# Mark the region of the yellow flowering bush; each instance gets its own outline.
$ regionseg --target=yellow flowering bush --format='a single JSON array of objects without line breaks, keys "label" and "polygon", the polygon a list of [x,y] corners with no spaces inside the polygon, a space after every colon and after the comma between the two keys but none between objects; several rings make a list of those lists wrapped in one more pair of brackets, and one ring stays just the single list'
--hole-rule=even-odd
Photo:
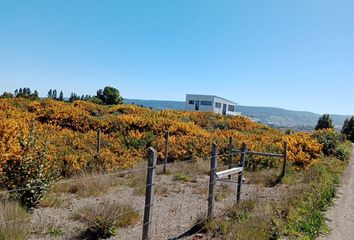
[{"label": "yellow flowering bush", "polygon": [[322,145],[308,133],[300,132],[302,133],[298,133],[288,136],[284,137],[284,139],[287,143],[287,147],[288,151],[287,152],[289,161],[291,161],[297,166],[301,167],[305,167],[309,165],[312,161],[317,159],[321,157],[322,153]]},{"label": "yellow flowering bush", "polygon": [[[284,150],[282,145],[285,140],[288,144],[288,159],[299,167],[305,167],[321,156],[322,146],[309,133],[298,133],[291,135],[286,135],[282,132],[252,121],[245,117],[221,116],[213,113],[199,112],[191,112],[171,110],[157,111],[132,105],[103,106],[88,102],[78,101],[71,103],[61,102],[47,99],[43,100],[33,101],[26,99],[0,99],[0,162],[1,186],[9,189],[18,187],[17,183],[10,183],[9,177],[14,170],[8,164],[10,160],[21,166],[42,162],[40,170],[42,175],[60,177],[69,177],[84,170],[90,170],[115,171],[133,166],[146,155],[146,149],[151,146],[157,149],[159,162],[164,158],[164,132],[168,129],[170,133],[169,144],[169,161],[179,161],[199,157],[210,157],[211,142],[217,141],[220,155],[228,154],[228,138],[233,137],[233,146],[239,149],[244,141],[247,145],[248,150],[263,152],[273,152],[280,153]],[[276,164],[278,160],[262,157],[248,156],[247,163],[249,168],[270,167]],[[96,153],[96,132],[99,127],[102,132],[102,144],[100,153]],[[220,157],[222,161],[228,157]]]}]

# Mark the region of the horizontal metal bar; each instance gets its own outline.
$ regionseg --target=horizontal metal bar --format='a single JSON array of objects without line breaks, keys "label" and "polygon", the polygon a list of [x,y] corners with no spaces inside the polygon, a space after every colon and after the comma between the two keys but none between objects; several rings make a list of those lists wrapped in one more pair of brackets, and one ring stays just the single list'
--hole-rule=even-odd
[{"label": "horizontal metal bar", "polygon": [[[263,156],[274,157],[284,157],[284,154],[270,153],[257,152],[253,151],[246,151],[246,154],[253,155]],[[237,149],[235,150],[234,150],[231,152],[238,153],[242,153],[242,151]]]},{"label": "horizontal metal bar", "polygon": [[226,170],[218,172],[216,172],[217,177],[220,179],[227,177],[230,175],[237,173],[242,172],[243,168],[241,167],[236,167],[238,168],[233,168]]},{"label": "horizontal metal bar", "polygon": [[254,155],[264,156],[275,157],[284,157],[284,156],[283,154],[269,153],[255,152],[251,151],[247,151],[247,154]]}]

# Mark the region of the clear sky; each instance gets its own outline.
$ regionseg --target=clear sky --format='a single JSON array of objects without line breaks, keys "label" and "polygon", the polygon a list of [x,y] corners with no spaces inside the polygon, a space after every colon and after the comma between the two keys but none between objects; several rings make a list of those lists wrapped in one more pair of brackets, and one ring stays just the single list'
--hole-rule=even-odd
[{"label": "clear sky", "polygon": [[145,0],[0,0],[0,91],[12,91],[16,88],[25,87],[38,90],[41,96],[45,96],[50,88],[64,91],[67,97],[71,92],[94,95],[96,90],[108,85],[118,88],[124,98],[184,100],[186,93],[211,94],[231,99],[242,105],[269,106],[298,110],[307,110],[320,113],[354,114],[354,0]]}]

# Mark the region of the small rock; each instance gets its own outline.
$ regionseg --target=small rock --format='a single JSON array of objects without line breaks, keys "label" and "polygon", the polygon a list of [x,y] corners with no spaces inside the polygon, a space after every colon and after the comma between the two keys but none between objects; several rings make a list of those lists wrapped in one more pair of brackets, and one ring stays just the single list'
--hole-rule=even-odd
[{"label": "small rock", "polygon": [[203,237],[203,235],[201,234],[196,234],[194,239],[202,239]]}]

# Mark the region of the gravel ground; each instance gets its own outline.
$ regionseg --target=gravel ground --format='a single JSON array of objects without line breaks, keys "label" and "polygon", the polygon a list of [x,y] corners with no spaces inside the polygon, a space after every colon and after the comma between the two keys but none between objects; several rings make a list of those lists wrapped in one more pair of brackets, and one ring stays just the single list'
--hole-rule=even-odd
[{"label": "gravel ground", "polygon": [[335,204],[327,213],[327,222],[331,230],[331,234],[327,236],[321,236],[317,239],[322,240],[341,240],[354,239],[354,144],[353,147],[352,157],[350,163],[343,177],[341,186],[338,192],[338,197],[335,202]]},{"label": "gravel ground", "polygon": [[[207,211],[207,203],[208,185],[209,177],[206,175],[201,175],[189,182],[173,181],[173,175],[157,175],[156,180],[156,190],[152,229],[152,240],[168,239],[179,235],[204,218]],[[79,232],[83,231],[86,226],[82,223],[72,219],[73,213],[79,208],[88,204],[98,204],[103,201],[108,200],[124,204],[128,204],[141,214],[139,222],[134,225],[124,228],[118,229],[118,235],[109,239],[113,240],[136,239],[141,239],[142,231],[142,221],[145,196],[135,194],[133,188],[126,186],[121,186],[113,189],[108,193],[98,197],[80,198],[71,197],[72,204],[65,208],[64,207],[56,208],[49,207],[37,209],[34,213],[32,222],[38,226],[37,233],[29,238],[30,240],[39,239],[76,239]],[[276,199],[285,195],[288,187],[281,185],[271,188],[266,188],[245,183],[247,184],[243,184],[242,195],[242,200],[253,197],[272,199]],[[215,215],[221,214],[224,208],[235,203],[236,182],[217,182],[217,199],[215,209]],[[53,228],[63,229],[64,233],[58,234],[48,234],[48,229]],[[188,239],[203,239],[203,236],[195,236]]]}]

